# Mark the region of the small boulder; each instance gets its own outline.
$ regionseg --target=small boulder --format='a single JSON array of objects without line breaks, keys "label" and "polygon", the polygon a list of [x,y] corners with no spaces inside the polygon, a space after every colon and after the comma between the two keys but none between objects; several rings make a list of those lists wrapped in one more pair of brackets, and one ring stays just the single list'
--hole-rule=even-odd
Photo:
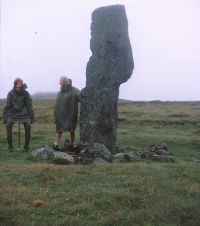
[{"label": "small boulder", "polygon": [[150,159],[162,162],[168,162],[175,163],[175,160],[173,156],[158,155],[155,155]]},{"label": "small boulder", "polygon": [[130,153],[125,153],[124,155],[124,159],[126,162],[130,162],[138,160],[138,158],[135,152],[128,152]]},{"label": "small boulder", "polygon": [[171,156],[170,152],[166,150],[161,148],[161,149],[156,150],[155,152],[157,155],[170,156]]},{"label": "small boulder", "polygon": [[150,159],[152,159],[150,158],[154,155],[153,154],[152,152],[148,150],[144,150],[140,155],[140,158],[143,159],[148,159],[146,160]]},{"label": "small boulder", "polygon": [[31,152],[31,155],[34,157],[38,157],[46,159],[50,156],[53,156],[54,154],[54,150],[50,147],[46,145],[45,147],[37,149]]},{"label": "small boulder", "polygon": [[141,154],[140,152],[140,158],[143,159],[148,159],[164,162],[175,162],[175,159],[171,153],[170,153],[166,144],[158,144],[151,146],[149,149],[145,149]]},{"label": "small boulder", "polygon": [[105,145],[97,143],[94,143],[94,144],[87,147],[84,148],[86,149],[81,150],[80,155],[80,162],[86,164],[94,162],[96,158],[100,157],[105,160],[105,161],[110,162],[113,160],[113,157],[109,150],[105,147]]},{"label": "small boulder", "polygon": [[95,153],[96,157],[100,157],[109,162],[111,162],[113,159],[113,157],[110,151],[106,148],[104,144],[94,143],[93,148],[93,149]]},{"label": "small boulder", "polygon": [[74,158],[70,155],[66,153],[60,152],[54,152],[55,159],[54,162],[58,164],[74,164]]},{"label": "small boulder", "polygon": [[124,157],[124,153],[119,153],[113,156],[113,162],[125,162]]}]

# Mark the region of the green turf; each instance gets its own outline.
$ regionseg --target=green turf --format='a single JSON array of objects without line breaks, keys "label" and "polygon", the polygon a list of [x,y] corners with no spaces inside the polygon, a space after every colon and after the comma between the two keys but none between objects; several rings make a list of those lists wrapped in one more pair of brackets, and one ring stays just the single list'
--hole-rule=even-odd
[{"label": "green turf", "polygon": [[[55,165],[50,161],[34,160],[30,157],[30,153],[26,153],[21,150],[17,150],[17,125],[15,125],[13,134],[16,151],[8,154],[4,126],[0,126],[0,225],[34,225],[38,226],[47,225],[103,225],[107,226],[111,225],[175,226],[200,226],[200,163],[196,163],[200,158],[200,102],[132,102],[119,104],[118,144],[123,147],[133,146],[140,150],[147,148],[154,143],[164,143],[168,145],[169,149],[174,155],[177,161],[173,164],[145,161],[130,163],[113,163],[105,165],[71,166],[63,166]],[[34,101],[36,120],[32,128],[32,136],[31,149],[35,149],[52,143],[55,130],[52,118],[54,101]],[[33,207],[32,202],[38,198],[46,203],[39,207]],[[79,142],[79,130],[77,129],[76,142]],[[0,107],[1,111],[4,104],[1,100]]]}]

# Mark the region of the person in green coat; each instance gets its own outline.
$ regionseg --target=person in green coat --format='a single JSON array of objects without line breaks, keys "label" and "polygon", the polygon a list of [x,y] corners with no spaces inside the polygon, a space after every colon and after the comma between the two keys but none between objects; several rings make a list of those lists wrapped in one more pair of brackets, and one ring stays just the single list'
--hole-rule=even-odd
[{"label": "person in green coat", "polygon": [[56,151],[60,150],[59,146],[63,132],[70,132],[71,144],[72,145],[74,145],[75,137],[75,130],[77,125],[78,117],[78,106],[80,91],[76,88],[72,86],[72,81],[68,77],[62,76],[60,79],[60,86],[61,86],[60,90],[57,95],[57,98],[54,113],[54,121],[56,125],[56,131],[55,138],[53,146],[53,149]]},{"label": "person in green coat", "polygon": [[12,142],[12,129],[14,122],[23,123],[25,132],[25,139],[24,150],[27,151],[29,150],[29,146],[31,135],[31,124],[33,123],[34,117],[34,113],[32,105],[32,100],[30,95],[26,89],[27,88],[26,84],[24,84],[22,79],[18,78],[16,78],[14,82],[14,86],[12,90],[8,93],[7,97],[6,104],[3,110],[3,123],[6,124],[7,139],[8,145],[8,151],[10,152],[14,151],[13,145]]}]

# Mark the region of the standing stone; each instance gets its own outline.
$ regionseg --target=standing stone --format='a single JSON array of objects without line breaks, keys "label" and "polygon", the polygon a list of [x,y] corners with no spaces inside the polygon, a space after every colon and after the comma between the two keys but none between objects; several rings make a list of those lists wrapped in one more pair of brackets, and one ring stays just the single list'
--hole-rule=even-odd
[{"label": "standing stone", "polygon": [[124,6],[122,5],[116,5],[112,6],[102,7],[95,10],[92,15],[91,34],[90,46],[92,54],[87,65],[86,74],[86,87],[81,92],[81,102],[80,125],[80,138],[82,142],[97,143],[103,144],[113,153],[115,153],[117,134],[117,108],[120,84],[126,82],[131,76],[134,66],[131,46],[128,34],[128,23]]}]

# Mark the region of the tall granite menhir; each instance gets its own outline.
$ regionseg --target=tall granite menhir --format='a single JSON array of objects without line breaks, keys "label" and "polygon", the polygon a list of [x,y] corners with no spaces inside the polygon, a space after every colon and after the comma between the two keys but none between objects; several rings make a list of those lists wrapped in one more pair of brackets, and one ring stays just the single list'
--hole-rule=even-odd
[{"label": "tall granite menhir", "polygon": [[134,67],[131,45],[128,34],[128,23],[124,6],[122,5],[114,5],[99,8],[94,11],[92,15],[91,34],[90,46],[92,54],[87,65],[86,74],[86,87],[81,92],[81,102],[80,125],[80,138],[82,142],[87,142],[91,144],[96,143],[104,144],[112,153],[115,153],[117,136],[117,108],[119,92],[119,86],[130,78]]}]

